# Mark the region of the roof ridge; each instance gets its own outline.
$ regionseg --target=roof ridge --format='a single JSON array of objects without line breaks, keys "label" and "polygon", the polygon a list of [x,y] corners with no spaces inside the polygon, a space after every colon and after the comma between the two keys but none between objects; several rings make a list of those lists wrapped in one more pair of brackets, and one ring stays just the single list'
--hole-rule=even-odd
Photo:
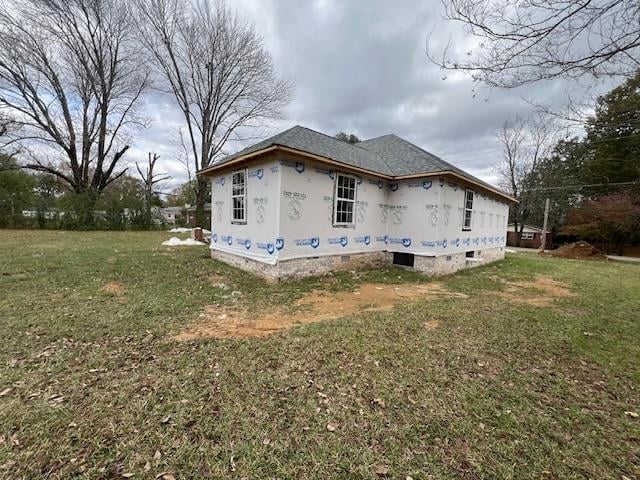
[{"label": "roof ridge", "polygon": [[407,140],[394,134],[389,134],[392,136],[400,140],[415,150],[419,150],[420,152],[425,153],[436,158],[441,161],[447,164],[447,165],[454,166],[443,160],[438,156]]},{"label": "roof ridge", "polygon": [[[381,138],[389,136],[396,136],[396,137],[398,136],[392,133],[387,133],[389,134],[385,134],[370,138],[362,141],[356,145],[367,142]],[[400,138],[399,136],[398,138]]]},{"label": "roof ridge", "polygon": [[345,144],[354,147],[356,147],[371,153],[369,150],[356,144],[351,143],[340,140],[328,134],[314,130],[310,128],[300,125],[295,125],[297,126],[291,128],[293,128],[298,127],[309,131],[323,136],[332,139],[332,140],[337,142],[341,142],[341,144]]},{"label": "roof ridge", "polygon": [[[446,162],[436,155],[423,149],[409,141],[399,136],[394,133],[389,133],[363,141],[362,143],[379,139],[387,137],[392,137],[395,139],[399,140],[413,150],[417,150],[422,153],[426,154],[437,159],[442,162],[451,167],[455,167],[447,162]],[[394,170],[383,156],[379,155],[382,160],[387,166],[390,170]]]}]

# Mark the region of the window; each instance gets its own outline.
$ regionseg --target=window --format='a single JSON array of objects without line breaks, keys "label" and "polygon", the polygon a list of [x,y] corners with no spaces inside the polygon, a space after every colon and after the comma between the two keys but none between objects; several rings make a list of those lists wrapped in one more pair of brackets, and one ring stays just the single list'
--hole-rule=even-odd
[{"label": "window", "polygon": [[472,220],[474,194],[475,193],[471,190],[466,189],[465,192],[464,216],[463,221],[463,230],[471,230]]},{"label": "window", "polygon": [[232,223],[246,224],[246,194],[247,174],[246,170],[232,172]]},{"label": "window", "polygon": [[354,217],[354,210],[356,198],[356,178],[352,176],[337,174],[335,185],[333,226],[350,226],[355,224]]},{"label": "window", "polygon": [[533,240],[534,238],[534,233],[532,232],[522,232],[521,237],[521,239],[526,240]]}]

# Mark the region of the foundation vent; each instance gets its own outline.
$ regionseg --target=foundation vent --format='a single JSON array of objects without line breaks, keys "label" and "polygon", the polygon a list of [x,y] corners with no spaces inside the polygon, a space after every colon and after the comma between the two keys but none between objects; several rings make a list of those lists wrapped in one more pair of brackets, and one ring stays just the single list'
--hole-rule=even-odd
[{"label": "foundation vent", "polygon": [[393,264],[402,266],[413,267],[414,265],[414,254],[399,252],[393,252]]}]

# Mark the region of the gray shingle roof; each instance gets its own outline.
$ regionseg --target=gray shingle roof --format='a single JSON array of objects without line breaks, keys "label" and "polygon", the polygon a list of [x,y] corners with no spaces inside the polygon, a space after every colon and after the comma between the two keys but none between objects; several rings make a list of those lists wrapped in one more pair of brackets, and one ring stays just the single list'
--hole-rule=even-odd
[{"label": "gray shingle roof", "polygon": [[241,156],[275,145],[284,146],[321,156],[346,164],[386,175],[393,174],[380,156],[364,148],[338,140],[332,137],[301,126],[295,126],[289,129],[258,143],[237,152],[223,159],[214,165],[221,165]]},{"label": "gray shingle roof", "polygon": [[242,156],[273,146],[283,146],[321,156],[346,165],[356,167],[380,174],[392,177],[446,171],[451,171],[496,191],[494,187],[411,143],[393,134],[378,137],[355,144],[350,144],[332,137],[301,126],[295,126],[265,140],[237,152],[212,165],[215,168]]}]

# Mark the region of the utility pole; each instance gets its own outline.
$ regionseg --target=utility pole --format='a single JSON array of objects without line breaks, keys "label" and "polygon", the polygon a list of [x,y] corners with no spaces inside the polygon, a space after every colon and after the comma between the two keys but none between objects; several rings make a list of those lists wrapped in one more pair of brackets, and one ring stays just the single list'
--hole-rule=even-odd
[{"label": "utility pole", "polygon": [[546,197],[544,215],[543,229],[541,243],[541,248],[542,252],[544,252],[546,247],[546,242],[548,222],[548,217],[550,205],[550,199]]}]

